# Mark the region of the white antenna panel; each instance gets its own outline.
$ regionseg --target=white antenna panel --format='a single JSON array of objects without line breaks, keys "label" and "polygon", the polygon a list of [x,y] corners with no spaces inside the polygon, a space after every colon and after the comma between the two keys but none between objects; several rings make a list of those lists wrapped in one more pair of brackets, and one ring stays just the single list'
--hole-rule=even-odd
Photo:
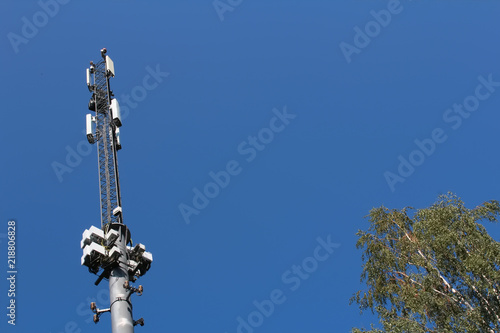
[{"label": "white antenna panel", "polygon": [[112,116],[113,122],[117,127],[121,127],[122,126],[121,117],[120,107],[118,102],[116,99],[112,99],[111,102],[111,107],[110,105]]},{"label": "white antenna panel", "polygon": [[90,71],[88,67],[86,70],[86,72],[87,86],[90,92],[92,90],[91,88],[91,84]]},{"label": "white antenna panel", "polygon": [[113,78],[115,75],[114,63],[109,56],[106,56],[106,71],[107,75],[111,75]]},{"label": "white antenna panel", "polygon": [[120,150],[122,147],[120,140],[120,131],[118,127],[115,129],[116,139],[116,146],[117,150]]},{"label": "white antenna panel", "polygon": [[95,142],[95,140],[93,132],[93,123],[92,116],[91,114],[87,114],[86,117],[86,131],[87,139],[89,143],[94,144]]}]

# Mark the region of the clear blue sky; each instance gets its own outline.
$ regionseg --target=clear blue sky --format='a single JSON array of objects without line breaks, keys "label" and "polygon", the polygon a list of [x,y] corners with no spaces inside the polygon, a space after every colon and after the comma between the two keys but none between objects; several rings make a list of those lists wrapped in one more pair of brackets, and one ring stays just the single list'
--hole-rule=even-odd
[{"label": "clear blue sky", "polygon": [[[110,317],[104,314],[98,326],[89,321],[88,299],[97,299],[98,306],[106,308],[107,283],[94,287],[95,277],[80,265],[82,231],[92,225],[100,226],[96,146],[90,151],[83,132],[89,96],[85,83],[85,72],[90,60],[99,60],[99,49],[106,46],[117,70],[111,86],[127,113],[121,132],[123,149],[119,153],[124,216],[135,242],[143,243],[155,258],[151,269],[141,280],[145,295],[133,298],[135,318],[145,317],[146,326],[136,328],[136,332],[291,333],[348,332],[353,326],[366,327],[377,319],[369,314],[360,316],[356,306],[349,306],[349,297],[360,288],[361,252],[355,249],[356,230],[368,228],[365,216],[372,207],[383,205],[392,208],[429,206],[441,192],[454,191],[470,208],[490,199],[499,199],[500,83],[500,5],[498,1],[357,1],[230,0],[212,1],[79,1],[59,0],[23,1],[5,0],[0,3],[0,40],[2,115],[1,125],[0,258],[2,273],[0,288],[0,332],[110,332]],[[7,220],[17,220],[17,246],[16,327],[7,324]],[[194,190],[207,191],[211,197],[193,204]],[[494,238],[500,239],[500,226],[487,226]],[[223,188],[212,181],[211,172],[219,175]],[[219,171],[230,169],[229,184]],[[321,242],[335,243],[335,247],[321,247]],[[66,167],[55,172],[54,165]]]}]

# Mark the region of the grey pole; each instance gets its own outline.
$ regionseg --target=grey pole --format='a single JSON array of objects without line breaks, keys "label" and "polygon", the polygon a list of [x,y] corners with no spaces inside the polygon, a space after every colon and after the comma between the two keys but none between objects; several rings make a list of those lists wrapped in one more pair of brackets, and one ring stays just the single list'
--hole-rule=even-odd
[{"label": "grey pole", "polygon": [[110,305],[112,333],[134,333],[134,321],[132,315],[132,306],[130,296],[132,292],[124,287],[129,282],[127,262],[128,262],[128,252],[126,248],[126,244],[130,238],[130,234],[127,227],[122,224],[114,224],[109,227],[118,231],[120,236],[116,241],[115,244],[120,250],[120,254],[119,265],[111,271],[109,278]]}]

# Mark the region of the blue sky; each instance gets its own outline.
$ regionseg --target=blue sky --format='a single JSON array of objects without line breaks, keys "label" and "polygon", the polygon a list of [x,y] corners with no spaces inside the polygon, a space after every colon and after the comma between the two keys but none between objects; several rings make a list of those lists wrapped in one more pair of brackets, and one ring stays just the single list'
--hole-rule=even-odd
[{"label": "blue sky", "polygon": [[[355,249],[356,231],[369,226],[364,218],[373,206],[426,208],[439,194],[453,191],[471,207],[499,197],[500,84],[499,1],[287,1],[213,0],[134,1],[4,0],[0,5],[2,119],[1,142],[0,240],[2,276],[7,277],[7,220],[17,220],[16,327],[7,324],[8,285],[5,277],[0,284],[1,332],[110,332],[110,318],[105,313],[97,326],[90,319],[89,302],[96,299],[99,307],[107,307],[107,283],[94,287],[95,277],[80,265],[80,234],[92,225],[100,226],[96,147],[87,145],[83,132],[90,95],[85,85],[85,69],[91,60],[99,60],[99,50],[106,46],[117,70],[111,86],[126,112],[121,130],[123,148],[118,155],[125,223],[131,228],[133,241],[143,243],[155,258],[151,270],[140,279],[145,295],[133,299],[135,318],[145,317],[146,325],[135,332],[301,332],[347,332],[353,327],[366,327],[377,318],[360,312],[347,301],[360,285],[361,253]],[[193,203],[196,191],[208,191],[209,198]],[[487,225],[492,236],[500,238],[498,225]],[[192,208],[192,214],[182,214],[179,206]],[[54,165],[65,166],[63,173],[55,171]],[[216,186],[210,172],[220,177]]]}]

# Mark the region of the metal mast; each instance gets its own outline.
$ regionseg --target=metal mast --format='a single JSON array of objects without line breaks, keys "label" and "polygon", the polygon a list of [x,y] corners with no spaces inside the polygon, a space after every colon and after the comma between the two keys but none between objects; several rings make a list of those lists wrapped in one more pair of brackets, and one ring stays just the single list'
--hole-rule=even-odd
[{"label": "metal mast", "polygon": [[98,285],[102,279],[109,279],[110,301],[109,308],[99,310],[93,301],[90,306],[94,313],[94,322],[98,323],[101,313],[111,312],[112,333],[133,333],[135,325],[139,324],[143,326],[145,321],[141,318],[135,322],[132,317],[132,308],[131,295],[135,293],[141,296],[143,289],[141,285],[137,288],[131,286],[130,281],[134,282],[139,277],[143,275],[149,270],[152,260],[152,254],[145,251],[145,246],[141,244],[132,245],[130,231],[123,222],[123,216],[119,180],[117,157],[117,152],[121,147],[119,133],[119,128],[122,124],[119,105],[110,88],[110,78],[115,76],[114,63],[107,54],[107,49],[101,49],[101,55],[102,59],[96,63],[90,62],[91,67],[87,71],[87,85],[92,94],[89,104],[89,110],[94,111],[96,115],[86,114],[87,133],[87,138],[90,144],[97,142],[101,213],[101,228],[92,227],[84,231],[81,243],[83,253],[81,264],[87,266],[90,272],[100,275],[94,284]]},{"label": "metal mast", "polygon": [[103,59],[96,64],[91,69],[91,73],[94,77],[93,93],[91,103],[96,112],[97,124],[96,133],[98,141],[98,152],[99,176],[101,203],[101,228],[110,223],[122,223],[121,219],[121,215],[112,215],[112,210],[116,207],[121,207],[121,201],[118,172],[117,157],[117,143],[116,130],[119,126],[113,121],[110,110],[112,93],[110,89],[110,77],[114,76],[114,67],[108,56],[105,56],[105,49],[101,52]]}]

